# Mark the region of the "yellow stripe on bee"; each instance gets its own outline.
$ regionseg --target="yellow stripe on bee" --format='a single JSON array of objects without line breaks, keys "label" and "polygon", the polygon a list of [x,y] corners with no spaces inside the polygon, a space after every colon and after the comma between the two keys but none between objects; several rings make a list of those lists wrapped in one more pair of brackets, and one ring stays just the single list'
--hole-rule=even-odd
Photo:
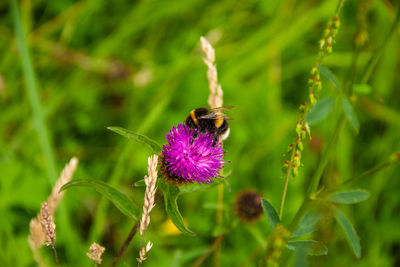
[{"label": "yellow stripe on bee", "polygon": [[217,119],[215,121],[215,126],[218,128],[221,126],[224,120],[222,116],[219,114],[216,115]]},{"label": "yellow stripe on bee", "polygon": [[190,113],[190,115],[195,124],[198,125],[198,121],[195,115],[195,110],[192,110]]}]

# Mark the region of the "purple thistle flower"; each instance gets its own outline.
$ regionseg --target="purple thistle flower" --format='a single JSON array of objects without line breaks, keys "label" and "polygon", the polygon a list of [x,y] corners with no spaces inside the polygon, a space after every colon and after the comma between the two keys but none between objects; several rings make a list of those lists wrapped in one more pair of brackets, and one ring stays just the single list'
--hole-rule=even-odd
[{"label": "purple thistle flower", "polygon": [[166,136],[168,144],[163,146],[163,150],[162,152],[165,162],[165,166],[169,174],[183,179],[192,183],[196,181],[199,183],[211,183],[213,178],[220,177],[219,172],[223,167],[226,162],[223,159],[224,152],[222,148],[222,144],[218,141],[213,147],[213,135],[208,133],[199,133],[195,136],[197,129],[191,129],[187,126],[183,124],[179,124],[176,128],[175,125],[170,132]]}]

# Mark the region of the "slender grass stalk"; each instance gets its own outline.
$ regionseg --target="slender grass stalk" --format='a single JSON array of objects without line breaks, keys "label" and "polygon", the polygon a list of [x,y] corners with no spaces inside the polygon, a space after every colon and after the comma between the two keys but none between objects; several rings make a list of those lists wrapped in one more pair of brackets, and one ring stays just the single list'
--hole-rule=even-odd
[{"label": "slender grass stalk", "polygon": [[38,134],[39,140],[46,162],[49,181],[52,186],[57,178],[55,159],[50,139],[44,118],[39,98],[38,88],[34,70],[26,39],[19,12],[16,0],[10,0],[14,23],[15,27],[16,39],[19,50],[22,67],[26,83],[28,98],[32,109],[35,128]]}]

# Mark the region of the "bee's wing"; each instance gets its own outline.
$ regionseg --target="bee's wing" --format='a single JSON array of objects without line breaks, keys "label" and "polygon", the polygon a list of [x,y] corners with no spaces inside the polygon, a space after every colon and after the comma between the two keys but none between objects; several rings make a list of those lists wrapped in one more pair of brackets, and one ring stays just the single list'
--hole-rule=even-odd
[{"label": "bee's wing", "polygon": [[219,114],[212,112],[210,113],[199,117],[198,119],[207,119],[216,120],[220,118],[216,115],[220,115],[226,120],[232,120],[232,118],[223,113],[219,112],[217,113]]},{"label": "bee's wing", "polygon": [[221,113],[226,110],[230,110],[234,108],[234,106],[221,106],[223,107],[219,107],[210,109],[211,112],[220,113]]}]

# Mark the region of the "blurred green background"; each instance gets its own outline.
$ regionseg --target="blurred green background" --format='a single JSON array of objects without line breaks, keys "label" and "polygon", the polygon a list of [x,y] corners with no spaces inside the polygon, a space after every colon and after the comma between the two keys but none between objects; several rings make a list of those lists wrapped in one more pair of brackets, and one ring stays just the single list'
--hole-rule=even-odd
[{"label": "blurred green background", "polygon": [[[131,186],[146,174],[148,151],[144,146],[130,141],[107,130],[106,126],[120,126],[148,136],[163,144],[170,127],[183,121],[191,109],[207,105],[208,84],[199,43],[200,36],[206,36],[215,47],[219,79],[224,91],[224,104],[236,107],[228,115],[232,117],[230,138],[224,144],[228,164],[225,172],[233,171],[228,180],[233,190],[224,193],[225,213],[224,221],[236,220],[230,211],[236,193],[247,188],[256,189],[277,208],[284,180],[281,169],[287,148],[293,138],[300,103],[308,99],[307,79],[318,54],[318,43],[329,20],[335,13],[337,1],[277,1],[215,1],[197,0],[175,1],[125,1],[21,0],[18,4],[36,74],[39,98],[51,148],[56,170],[52,168],[42,149],[16,39],[10,0],[0,2],[0,266],[36,266],[27,241],[29,222],[39,211],[40,205],[47,197],[58,174],[71,157],[76,156],[81,160],[74,178],[100,179],[116,186],[141,206],[143,202],[143,189]],[[324,184],[334,184],[355,176],[388,159],[393,152],[400,151],[400,31],[398,26],[387,43],[368,82],[373,90],[369,95],[353,95],[355,111],[361,123],[358,136],[347,123],[343,130],[323,177]],[[327,222],[328,228],[317,231],[316,238],[325,242],[329,250],[328,256],[310,258],[311,266],[392,266],[400,264],[400,168],[398,164],[361,180],[356,186],[370,191],[371,197],[363,203],[345,207],[345,212],[353,222],[361,239],[362,259],[356,259],[339,227],[333,222]],[[94,240],[107,248],[103,261],[108,266],[134,223],[92,189],[76,188],[66,191],[62,207],[56,212],[57,237],[56,246],[63,266],[93,266],[85,254]],[[189,237],[174,234],[168,225],[162,199],[152,212],[150,226],[146,236],[154,245],[145,266],[189,266],[206,252],[213,241],[212,233],[216,223],[217,188],[181,197],[179,203],[185,221],[199,236]],[[355,36],[363,35],[367,39],[359,51],[355,76],[357,80],[368,61],[381,45],[389,31],[395,15],[394,1],[367,0],[363,1],[346,1],[340,14],[341,26],[333,51],[324,62],[343,84],[348,77],[355,53]],[[290,181],[283,223],[289,223],[305,196],[306,185],[315,170],[324,147],[334,131],[335,116],[331,115],[324,121],[312,127],[313,142],[306,142],[299,177]],[[271,229],[265,218],[258,223],[247,225],[240,222],[223,240],[221,251],[221,266],[256,266],[252,256],[263,244]],[[121,261],[121,266],[135,266],[141,239],[136,236]],[[337,94],[330,82],[323,77],[322,97]],[[52,251],[48,246],[40,250],[46,262],[54,266]],[[212,265],[212,255],[204,262],[204,266]]]}]

